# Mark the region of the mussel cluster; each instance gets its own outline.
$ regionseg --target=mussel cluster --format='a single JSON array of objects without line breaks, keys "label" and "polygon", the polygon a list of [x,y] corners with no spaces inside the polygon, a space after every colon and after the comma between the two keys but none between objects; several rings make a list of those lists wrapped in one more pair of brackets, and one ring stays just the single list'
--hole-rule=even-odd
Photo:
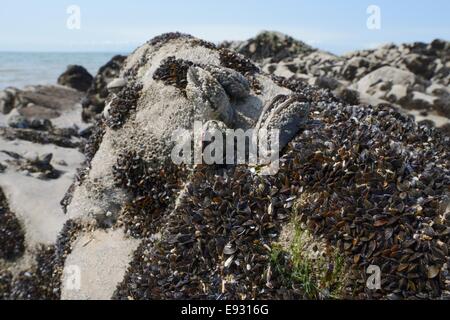
[{"label": "mussel cluster", "polygon": [[121,127],[125,122],[130,112],[136,108],[138,99],[139,99],[142,88],[142,84],[136,81],[130,80],[127,85],[123,88],[116,94],[112,95],[108,112],[106,123],[109,127],[113,129],[117,129]]},{"label": "mussel cluster", "polygon": [[177,59],[172,56],[167,58],[162,62],[160,66],[155,72],[152,79],[163,81],[166,85],[170,85],[176,87],[184,93],[187,85],[187,75],[189,68],[194,64],[190,61],[188,61],[181,59]]},{"label": "mussel cluster", "polygon": [[[450,219],[446,211],[449,200],[449,140],[432,128],[415,123],[414,119],[398,112],[390,106],[346,106],[325,91],[291,82],[290,87],[313,103],[310,118],[303,131],[298,134],[285,150],[280,160],[280,170],[275,176],[260,176],[245,166],[218,169],[197,165],[188,176],[186,189],[179,191],[177,203],[159,209],[157,222],[145,233],[137,232],[144,240],[136,253],[125,278],[116,291],[115,299],[196,299],[302,298],[301,286],[287,286],[270,268],[270,256],[283,226],[296,215],[311,234],[326,241],[343,255],[348,273],[345,285],[345,298],[404,299],[444,298],[449,292],[448,254]],[[124,186],[146,190],[156,185],[158,189],[145,195],[140,211],[134,211],[134,217],[123,222],[129,226],[136,221],[145,221],[151,226],[154,220],[145,218],[153,212],[151,203],[170,189],[163,183],[168,176],[176,181],[177,173],[167,168],[150,175],[142,168],[133,173],[139,180],[122,180]],[[372,290],[366,287],[367,269],[371,264],[381,268],[381,290]],[[127,168],[140,168],[143,163],[128,163]]]},{"label": "mussel cluster", "polygon": [[[314,117],[321,125],[311,127],[296,138],[286,156],[291,157],[287,169],[298,174],[298,183],[302,189],[298,209],[302,220],[314,234],[325,236],[329,242],[346,255],[348,264],[351,268],[350,285],[356,297],[383,298],[434,298],[442,296],[443,292],[449,289],[446,282],[450,228],[450,221],[445,213],[449,202],[449,139],[426,126],[417,125],[412,118],[399,113],[389,106],[370,107],[346,106],[335,104],[317,104]],[[381,267],[382,291],[372,292],[366,288],[366,269],[370,264]],[[305,150],[313,148],[309,156],[304,158]]]},{"label": "mussel cluster", "polygon": [[20,257],[23,253],[25,249],[24,241],[24,233],[19,221],[13,212],[10,211],[7,201],[2,189],[0,187],[0,259],[11,260]]}]

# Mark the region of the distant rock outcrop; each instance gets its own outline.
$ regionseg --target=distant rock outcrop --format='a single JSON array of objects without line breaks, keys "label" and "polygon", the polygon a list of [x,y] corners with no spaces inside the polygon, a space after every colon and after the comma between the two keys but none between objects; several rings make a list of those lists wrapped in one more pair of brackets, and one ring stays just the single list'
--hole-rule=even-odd
[{"label": "distant rock outcrop", "polygon": [[[222,46],[232,49],[258,62],[264,71],[274,75],[297,79],[309,84],[330,90],[344,101],[352,104],[363,103],[375,105],[380,104],[392,104],[406,110],[415,115],[418,121],[427,120],[433,120],[434,124],[446,131],[445,126],[449,123],[450,109],[450,42],[441,40],[435,40],[429,44],[423,43],[404,44],[400,45],[388,44],[376,49],[357,51],[342,56],[338,56],[312,48],[290,37],[271,32],[265,32],[244,42],[224,42]],[[404,74],[409,74],[409,80],[404,79]]]},{"label": "distant rock outcrop", "polygon": [[225,42],[220,45],[222,47],[234,50],[246,56],[252,60],[259,63],[264,62],[275,63],[298,56],[299,55],[309,54],[317,50],[305,43],[282,33],[265,31],[261,33],[254,38],[245,41]]},{"label": "distant rock outcrop", "polygon": [[92,75],[87,71],[84,67],[76,65],[71,65],[67,67],[67,69],[58,79],[58,84],[69,87],[75,89],[79,91],[85,92],[91,87],[93,79]]}]

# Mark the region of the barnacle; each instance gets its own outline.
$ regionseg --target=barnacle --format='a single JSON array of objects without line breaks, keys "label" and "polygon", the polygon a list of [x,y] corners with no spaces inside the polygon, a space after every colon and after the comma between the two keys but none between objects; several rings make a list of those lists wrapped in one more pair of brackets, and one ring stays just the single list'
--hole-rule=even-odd
[{"label": "barnacle", "polygon": [[262,129],[268,130],[265,134],[271,134],[270,130],[278,129],[280,134],[279,139],[279,147],[281,151],[292,139],[305,124],[308,118],[310,107],[310,105],[302,95],[295,94],[291,96],[280,95],[275,97],[264,109],[256,126],[257,132]]},{"label": "barnacle", "polygon": [[233,126],[234,116],[234,111],[230,103],[229,97],[219,82],[207,71],[199,67],[193,66],[188,70],[187,76],[188,84],[186,88],[186,93],[189,100],[191,100],[194,105],[195,115],[198,119],[205,119],[218,120],[222,121],[229,126]]},{"label": "barnacle", "polygon": [[227,68],[223,68],[211,65],[207,65],[203,68],[211,73],[211,74],[222,86],[228,94],[230,98],[237,99],[242,99],[248,97],[250,93],[250,85],[247,79],[240,73],[234,70]]}]

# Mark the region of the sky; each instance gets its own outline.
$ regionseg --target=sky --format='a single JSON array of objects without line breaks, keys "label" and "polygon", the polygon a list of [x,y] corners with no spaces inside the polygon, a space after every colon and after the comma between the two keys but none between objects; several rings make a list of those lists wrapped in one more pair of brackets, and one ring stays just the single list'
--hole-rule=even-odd
[{"label": "sky", "polygon": [[[245,40],[264,30],[271,30],[283,32],[321,49],[336,53],[342,53],[353,50],[374,47],[389,42],[398,43],[420,41],[428,42],[436,38],[450,39],[450,0],[431,0],[427,1],[409,0],[283,0],[146,0],[89,0],[38,0],[0,0],[0,51],[58,51],[83,52],[97,51],[108,52],[128,52],[155,36],[164,32],[177,31],[187,33],[214,42],[226,40]],[[380,29],[369,29],[366,22],[374,16],[366,11],[371,4],[380,8]],[[79,15],[67,10],[73,5],[79,8]]]}]

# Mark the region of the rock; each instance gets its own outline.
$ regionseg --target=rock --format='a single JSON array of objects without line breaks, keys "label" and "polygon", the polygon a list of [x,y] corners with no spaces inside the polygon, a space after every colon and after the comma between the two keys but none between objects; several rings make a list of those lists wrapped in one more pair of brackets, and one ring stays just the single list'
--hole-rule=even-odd
[{"label": "rock", "polygon": [[11,97],[12,104],[7,108],[13,107],[9,114],[18,114],[25,118],[30,124],[34,122],[37,126],[37,120],[46,127],[50,124],[47,120],[52,120],[56,126],[69,126],[73,125],[82,126],[80,102],[83,96],[83,94],[73,89],[60,86],[44,86],[38,85],[36,86],[29,86],[22,89],[8,88],[4,92]]},{"label": "rock", "polygon": [[30,128],[36,130],[47,131],[51,131],[53,127],[51,120],[47,119],[34,119],[30,122],[29,127]]},{"label": "rock", "polygon": [[[258,62],[265,72],[281,77],[303,79],[307,83],[331,90],[340,98],[344,97],[343,93],[351,93],[345,89],[356,90],[362,101],[384,103],[390,102],[399,107],[412,108],[416,105],[422,105],[420,101],[410,103],[413,91],[439,97],[430,108],[440,112],[446,108],[445,99],[442,98],[442,90],[434,88],[428,89],[431,85],[439,85],[446,88],[450,86],[450,43],[443,40],[436,40],[429,44],[419,42],[399,45],[389,44],[374,49],[351,52],[342,56],[336,56],[316,49],[295,51],[278,55],[278,51],[270,48],[285,48],[284,37],[276,37],[265,33],[261,35],[243,42],[229,43],[224,43],[223,46],[237,51]],[[347,101],[356,101],[356,95],[345,95]],[[341,84],[336,88],[336,81]],[[290,43],[297,43],[294,39]],[[260,48],[267,48],[266,52]]]},{"label": "rock", "polygon": [[[257,132],[262,129],[269,131],[275,129],[279,131],[279,141],[277,141],[280,150],[284,149],[286,146],[306,123],[309,115],[310,105],[303,97],[295,95],[288,96],[284,95],[279,95],[274,98],[271,103],[267,105],[261,114],[260,118],[255,128]],[[274,144],[273,137],[269,136],[268,141]],[[271,134],[270,131],[266,134]]]},{"label": "rock", "polygon": [[404,62],[407,68],[416,75],[420,75],[429,80],[433,75],[433,71],[436,65],[434,61],[433,57],[426,56],[417,54],[410,54],[405,57]]},{"label": "rock", "polygon": [[318,86],[318,87],[331,90],[335,90],[336,89],[341,85],[339,81],[333,78],[322,76],[320,77],[316,78],[314,85]]},{"label": "rock", "polygon": [[341,98],[344,102],[350,105],[358,105],[360,102],[360,94],[355,90],[349,88],[343,87],[333,92],[335,93],[337,97]]},{"label": "rock", "polygon": [[281,33],[265,31],[261,33],[254,38],[244,42],[238,43],[233,43],[225,42],[220,46],[232,49],[248,57],[254,61],[259,62],[265,59],[268,59],[272,62],[278,62],[284,59],[300,54],[309,53],[315,50],[314,49],[302,42]]},{"label": "rock", "polygon": [[7,114],[11,112],[11,111],[14,107],[14,95],[10,92],[6,90],[0,92],[0,113],[5,114]]},{"label": "rock", "polygon": [[366,58],[360,57],[354,57],[350,59],[344,64],[344,65],[341,71],[343,78],[347,80],[352,81],[356,78],[359,78],[363,72],[361,69],[369,69],[371,65],[370,61]]},{"label": "rock", "polygon": [[119,90],[127,85],[127,81],[123,78],[117,78],[108,83],[107,87],[108,91],[113,92],[115,92]]},{"label": "rock", "polygon": [[401,105],[404,105],[408,100],[408,87],[404,85],[398,84],[394,84],[388,94],[386,96],[387,100],[393,103],[397,103]]},{"label": "rock", "polygon": [[434,109],[440,114],[450,119],[450,96],[442,97],[441,97],[434,100]]},{"label": "rock", "polygon": [[12,128],[25,129],[29,128],[30,124],[28,120],[24,116],[20,115],[18,111],[15,111],[8,116],[7,122],[8,126]]},{"label": "rock", "polygon": [[86,92],[91,86],[93,81],[93,77],[89,73],[84,67],[76,65],[69,65],[66,70],[58,79],[58,84],[72,88],[79,91]]},{"label": "rock", "polygon": [[373,88],[377,85],[402,85],[407,87],[412,86],[417,82],[416,78],[414,74],[410,72],[387,66],[385,66],[374,71],[370,73],[364,77],[356,84],[358,91],[368,93],[374,92]]},{"label": "rock", "polygon": [[430,45],[432,49],[437,50],[443,50],[448,46],[448,42],[440,39],[436,39],[432,41]]},{"label": "rock", "polygon": [[436,99],[435,97],[420,92],[414,91],[413,93],[412,91],[412,96],[409,107],[416,109],[424,109],[428,110],[432,109],[433,106]]},{"label": "rock", "polygon": [[[50,163],[54,154],[49,153],[36,157],[32,159],[28,159],[20,155],[14,155],[15,156],[13,161],[10,160],[9,163],[14,167],[17,172],[25,172],[29,175],[42,180],[57,179],[61,176],[62,172],[54,168]],[[13,155],[10,152],[5,152],[9,155]]]},{"label": "rock", "polygon": [[440,84],[434,83],[433,83],[426,89],[426,93],[430,95],[433,95],[441,97],[450,96],[450,89],[447,87]]},{"label": "rock", "polygon": [[189,100],[190,99],[194,106],[194,112],[198,120],[218,120],[222,121],[229,126],[233,125],[234,115],[234,111],[231,106],[229,98],[225,90],[217,80],[207,71],[199,67],[193,66],[189,68],[187,75],[187,81],[186,94]]},{"label": "rock", "polygon": [[240,73],[231,69],[227,68],[219,68],[215,66],[210,66],[206,65],[205,69],[210,72],[213,76],[220,84],[224,89],[228,95],[232,99],[244,99],[250,95],[250,85],[247,79]]},{"label": "rock", "polygon": [[443,127],[438,128],[444,135],[449,136],[450,136],[450,124],[448,123],[442,126]]},{"label": "rock", "polygon": [[44,131],[40,131],[31,129],[27,129],[4,127],[0,127],[0,137],[4,137],[3,138],[8,141],[21,140],[32,142],[38,144],[47,145],[49,144],[65,148],[78,148],[82,146],[83,142],[78,140],[72,138],[76,138],[77,134],[71,130],[59,130],[55,129],[48,132]]},{"label": "rock", "polygon": [[117,55],[100,68],[93,81],[92,85],[89,89],[86,96],[82,101],[83,111],[83,121],[88,122],[96,118],[100,114],[102,113],[105,105],[105,101],[109,93],[109,91],[107,87],[111,82],[120,77],[120,70],[126,58],[125,56]]},{"label": "rock", "polygon": [[[224,122],[230,128],[241,128],[246,130],[255,126],[265,104],[278,94],[290,94],[290,90],[280,86],[268,77],[260,73],[257,67],[243,57],[225,49],[218,50],[209,45],[187,36],[169,34],[158,39],[157,45],[147,44],[128,58],[121,72],[121,76],[127,74],[130,79],[142,72],[142,76],[136,78],[142,81],[143,92],[133,91],[138,100],[125,101],[135,108],[125,108],[119,123],[114,121],[117,110],[126,102],[112,103],[108,112],[109,121],[113,127],[107,127],[96,154],[91,163],[92,168],[82,184],[74,189],[72,201],[67,207],[67,213],[71,218],[82,217],[89,220],[93,218],[90,212],[111,212],[112,219],[116,218],[129,194],[126,189],[118,188],[114,177],[119,168],[117,161],[130,152],[142,152],[156,163],[164,163],[170,160],[173,133],[180,129],[192,129],[195,120],[218,120]],[[133,88],[134,84],[129,81],[124,92]],[[290,130],[292,123],[279,121]],[[143,71],[151,66],[155,66],[147,71],[143,78]],[[157,50],[165,55],[155,56]],[[175,69],[179,70],[177,74],[170,73]],[[247,92],[247,82],[251,90]],[[230,75],[227,79],[220,77]]]}]

